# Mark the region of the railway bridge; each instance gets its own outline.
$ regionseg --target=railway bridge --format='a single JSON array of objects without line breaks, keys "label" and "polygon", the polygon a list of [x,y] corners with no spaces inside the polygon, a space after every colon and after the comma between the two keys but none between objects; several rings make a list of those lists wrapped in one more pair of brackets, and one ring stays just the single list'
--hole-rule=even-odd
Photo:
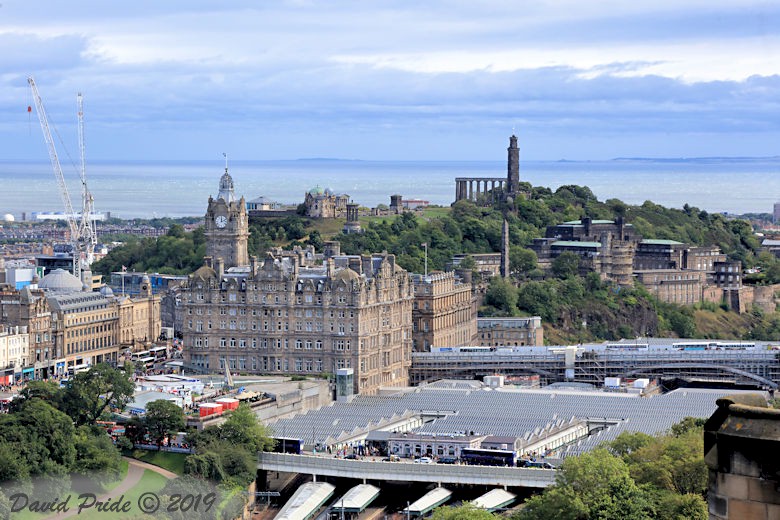
[{"label": "railway bridge", "polygon": [[777,389],[780,382],[780,351],[759,348],[724,350],[700,350],[692,351],[669,348],[653,348],[641,351],[618,351],[606,349],[588,349],[572,346],[555,348],[524,347],[513,349],[496,349],[492,351],[466,352],[461,351],[413,353],[410,380],[414,384],[441,379],[470,379],[490,375],[521,376],[538,375],[542,384],[567,381],[602,385],[606,377],[635,378],[678,378],[691,381],[699,380],[724,384],[753,386],[764,389]]}]

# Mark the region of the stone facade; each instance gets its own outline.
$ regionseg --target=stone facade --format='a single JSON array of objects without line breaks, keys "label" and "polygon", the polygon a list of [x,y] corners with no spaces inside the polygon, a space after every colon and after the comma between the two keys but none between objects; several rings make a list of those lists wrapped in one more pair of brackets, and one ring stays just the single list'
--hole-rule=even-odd
[{"label": "stone facade", "polygon": [[160,337],[161,327],[161,297],[152,293],[149,277],[144,274],[139,289],[139,294],[132,298],[121,298],[117,299],[119,318],[119,342],[122,349],[130,349],[134,351],[143,350],[147,348]]},{"label": "stone facade", "polygon": [[[700,302],[705,299],[703,290],[707,277],[704,271],[689,271],[678,269],[655,269],[634,272],[637,281],[643,285],[655,296],[661,301],[683,305],[692,305]],[[719,296],[722,291],[716,291]]]},{"label": "stone facade", "polygon": [[480,346],[502,347],[515,346],[544,346],[542,321],[540,317],[508,318],[496,318],[482,317],[477,319],[477,337],[476,344]]},{"label": "stone facade", "polygon": [[306,193],[304,201],[304,205],[306,210],[306,216],[313,218],[339,218],[346,216],[347,206],[349,202],[349,195],[343,194],[335,194],[329,189],[323,189],[318,186]]},{"label": "stone facade", "polygon": [[413,292],[408,273],[395,264],[395,256],[386,254],[370,256],[339,256],[326,258],[321,265],[306,267],[297,254],[269,255],[261,264],[254,262],[250,270],[238,273],[218,272],[208,263],[196,271],[180,289],[181,302],[177,310],[182,313],[184,353],[185,362],[206,371],[223,371],[226,365],[234,372],[294,375],[333,373],[340,368],[354,368],[356,392],[374,393],[382,386],[406,386],[411,359],[411,312]]},{"label": "stone facade", "polygon": [[621,285],[628,286],[633,284],[633,261],[637,244],[641,239],[630,224],[625,223],[621,216],[614,221],[608,220],[594,220],[587,217],[580,220],[567,222],[547,228],[545,238],[535,238],[530,248],[536,253],[539,267],[549,271],[555,258],[566,252],[571,252],[580,257],[580,274],[597,271],[606,279],[610,279]]},{"label": "stone facade", "polygon": [[24,329],[29,335],[29,350],[21,371],[21,377],[29,379],[42,379],[57,375],[66,375],[70,366],[93,365],[101,362],[116,363],[119,350],[143,345],[147,347],[159,337],[161,326],[159,297],[152,295],[148,280],[140,287],[143,293],[133,297],[115,296],[108,286],[97,292],[80,290],[81,283],[69,273],[55,272],[43,278],[39,288],[37,281],[17,291],[7,288],[0,291],[0,324]]},{"label": "stone facade", "polygon": [[8,385],[12,384],[23,377],[23,367],[27,364],[27,360],[29,356],[29,344],[30,336],[27,331],[26,327],[7,327],[0,326],[0,385]]},{"label": "stone facade", "polygon": [[477,297],[470,282],[462,279],[453,272],[434,272],[427,276],[419,274],[412,275],[414,287],[414,303],[412,312],[413,332],[413,351],[429,351],[429,346],[472,346],[477,335]]},{"label": "stone facade", "polygon": [[[234,373],[320,375],[346,368],[353,368],[355,392],[374,393],[382,386],[404,386],[408,384],[408,370],[411,364],[413,287],[408,273],[395,263],[395,256],[386,253],[371,255],[341,255],[338,242],[328,242],[325,255],[317,255],[312,248],[269,251],[262,262],[253,256],[245,265],[229,265],[220,258],[206,257],[204,265],[194,272],[176,291],[175,322],[181,323],[185,364],[204,371],[224,371],[226,366]],[[246,214],[236,214],[240,227],[246,226]],[[244,239],[234,234],[233,241]],[[207,234],[207,241],[214,238]]]},{"label": "stone facade", "polygon": [[33,377],[45,377],[47,368],[54,362],[55,355],[52,332],[51,314],[49,306],[43,290],[36,288],[38,284],[34,283],[19,290],[6,289],[0,292],[0,323],[25,329],[29,335],[29,358],[25,359],[24,367],[33,367]]},{"label": "stone facade", "polygon": [[709,473],[708,505],[710,520],[767,520],[780,518],[780,410],[768,408],[765,398],[758,394],[742,395],[718,399],[718,408],[704,426],[704,454]]},{"label": "stone facade", "polygon": [[114,363],[118,362],[119,342],[119,316],[118,307],[115,301],[95,292],[72,292],[63,294],[56,294],[48,296],[49,305],[52,311],[52,330],[57,361],[55,365],[55,373],[65,375],[68,368],[103,363]]},{"label": "stone facade", "polygon": [[226,168],[224,173],[220,180],[219,193],[216,199],[209,198],[205,219],[205,234],[207,241],[207,255],[215,259],[220,258],[227,267],[249,265],[247,243],[249,232],[246,204],[243,197],[237,200],[234,193],[233,181]]},{"label": "stone facade", "polygon": [[520,188],[519,165],[519,151],[517,137],[513,134],[510,138],[510,144],[507,150],[507,177],[488,178],[478,177],[459,177],[455,179],[456,187],[455,202],[462,200],[468,200],[483,205],[488,206],[500,201],[505,201],[511,204],[521,193]]}]

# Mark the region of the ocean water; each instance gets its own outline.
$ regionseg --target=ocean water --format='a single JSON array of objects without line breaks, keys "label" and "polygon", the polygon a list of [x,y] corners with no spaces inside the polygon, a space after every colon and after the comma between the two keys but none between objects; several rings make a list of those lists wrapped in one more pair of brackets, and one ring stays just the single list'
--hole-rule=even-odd
[{"label": "ocean water", "polygon": [[[537,186],[557,187],[570,184],[589,186],[599,200],[616,198],[630,204],[640,204],[647,200],[666,206],[679,208],[686,204],[712,212],[745,213],[772,212],[773,204],[780,201],[780,158],[761,159],[629,160],[597,161],[521,161],[520,178]],[[249,200],[262,196],[284,203],[301,203],[306,191],[316,186],[347,194],[356,202],[372,207],[380,203],[389,204],[391,194],[399,193],[405,198],[425,199],[435,204],[448,205],[454,201],[456,177],[505,177],[506,161],[487,161],[469,162],[293,160],[289,161],[231,161],[230,168],[237,194]],[[225,166],[217,162],[117,162],[91,162],[87,174],[89,187],[94,196],[96,209],[123,218],[203,215],[209,195],[215,195]],[[0,162],[0,214],[11,213],[18,219],[24,211],[63,211],[63,203],[49,162]],[[76,210],[80,205],[80,189],[76,167],[62,166]]]}]

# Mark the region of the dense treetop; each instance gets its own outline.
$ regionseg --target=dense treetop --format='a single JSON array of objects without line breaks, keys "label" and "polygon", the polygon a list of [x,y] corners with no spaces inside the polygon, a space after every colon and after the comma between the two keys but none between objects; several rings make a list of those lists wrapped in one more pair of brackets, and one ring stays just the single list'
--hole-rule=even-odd
[{"label": "dense treetop", "polygon": [[[595,219],[613,219],[621,215],[645,238],[670,239],[695,245],[718,245],[730,258],[742,261],[746,268],[760,266],[762,272],[747,276],[746,281],[759,284],[780,282],[780,261],[770,254],[760,251],[760,244],[747,221],[709,213],[686,205],[681,209],[666,208],[648,201],[640,205],[628,205],[616,199],[600,202],[587,187],[569,185],[553,190],[524,183],[523,187],[530,196],[516,200],[516,212],[504,212],[505,208],[481,207],[463,199],[449,208],[433,208],[421,214],[408,212],[398,216],[364,218],[362,234],[340,234],[341,220],[312,220],[297,215],[274,219],[261,219],[251,222],[249,253],[261,257],[268,246],[313,245],[320,251],[325,240],[338,239],[345,254],[364,254],[385,251],[395,254],[399,265],[412,272],[423,272],[425,260],[424,242],[428,245],[428,270],[448,268],[453,255],[496,252],[500,250],[504,214],[509,222],[511,283],[491,281],[482,315],[541,315],[550,327],[550,340],[563,342],[659,335],[780,339],[780,316],[765,316],[759,311],[737,324],[719,316],[724,313],[715,305],[701,305],[696,308],[686,308],[660,303],[643,289],[619,289],[592,276],[577,276],[578,259],[572,254],[564,254],[553,262],[552,276],[545,278],[537,266],[535,253],[527,248],[534,238],[544,236],[547,226],[590,216]],[[125,266],[132,270],[165,273],[189,274],[202,264],[206,246],[202,228],[186,234],[180,225],[173,225],[166,237],[130,241],[93,266],[95,271],[105,274]],[[729,323],[720,327],[711,326],[718,321]]]}]

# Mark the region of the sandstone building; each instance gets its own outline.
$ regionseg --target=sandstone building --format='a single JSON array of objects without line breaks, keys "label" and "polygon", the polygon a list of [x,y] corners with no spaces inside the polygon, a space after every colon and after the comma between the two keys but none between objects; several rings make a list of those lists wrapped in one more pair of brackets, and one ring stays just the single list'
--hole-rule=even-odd
[{"label": "sandstone building", "polygon": [[[328,243],[325,255],[316,255],[313,250],[269,251],[261,262],[253,256],[243,263],[240,252],[246,250],[247,235],[208,223],[220,214],[240,228],[246,225],[246,212],[222,202],[235,198],[231,181],[228,190],[209,202],[206,218],[210,231],[206,240],[219,242],[219,257],[206,257],[204,265],[189,276],[178,290],[177,320],[183,324],[184,363],[204,371],[222,371],[227,367],[234,373],[248,373],[318,375],[353,368],[355,392],[374,393],[381,386],[403,386],[408,384],[408,369],[411,363],[413,286],[408,273],[395,263],[395,257],[387,253],[361,256],[340,254],[338,242]],[[210,208],[220,205],[225,213],[213,212]]]},{"label": "sandstone building", "polygon": [[141,286],[141,293],[132,298],[124,296],[116,296],[106,286],[99,292],[84,290],[83,284],[71,274],[61,269],[55,271],[19,290],[7,287],[0,290],[0,324],[24,329],[29,336],[28,353],[22,365],[17,367],[15,379],[43,379],[54,376],[64,376],[73,371],[102,362],[117,363],[120,350],[146,348],[160,335],[160,314],[159,297],[152,295],[147,279]]},{"label": "sandstone building", "polygon": [[521,346],[543,346],[544,342],[541,318],[537,317],[498,317],[482,317],[477,319],[477,337],[476,344],[482,346],[500,347]]},{"label": "sandstone building", "polygon": [[305,196],[304,203],[306,210],[306,216],[314,218],[332,218],[345,217],[349,200],[349,195],[343,194],[335,194],[329,189],[325,189],[318,186],[308,191]]},{"label": "sandstone building", "polygon": [[464,346],[473,345],[477,335],[477,316],[478,300],[470,281],[463,279],[454,272],[435,272],[427,275],[416,274],[412,275],[414,290],[414,301],[412,313],[413,331],[413,351],[428,352],[431,346]]}]

